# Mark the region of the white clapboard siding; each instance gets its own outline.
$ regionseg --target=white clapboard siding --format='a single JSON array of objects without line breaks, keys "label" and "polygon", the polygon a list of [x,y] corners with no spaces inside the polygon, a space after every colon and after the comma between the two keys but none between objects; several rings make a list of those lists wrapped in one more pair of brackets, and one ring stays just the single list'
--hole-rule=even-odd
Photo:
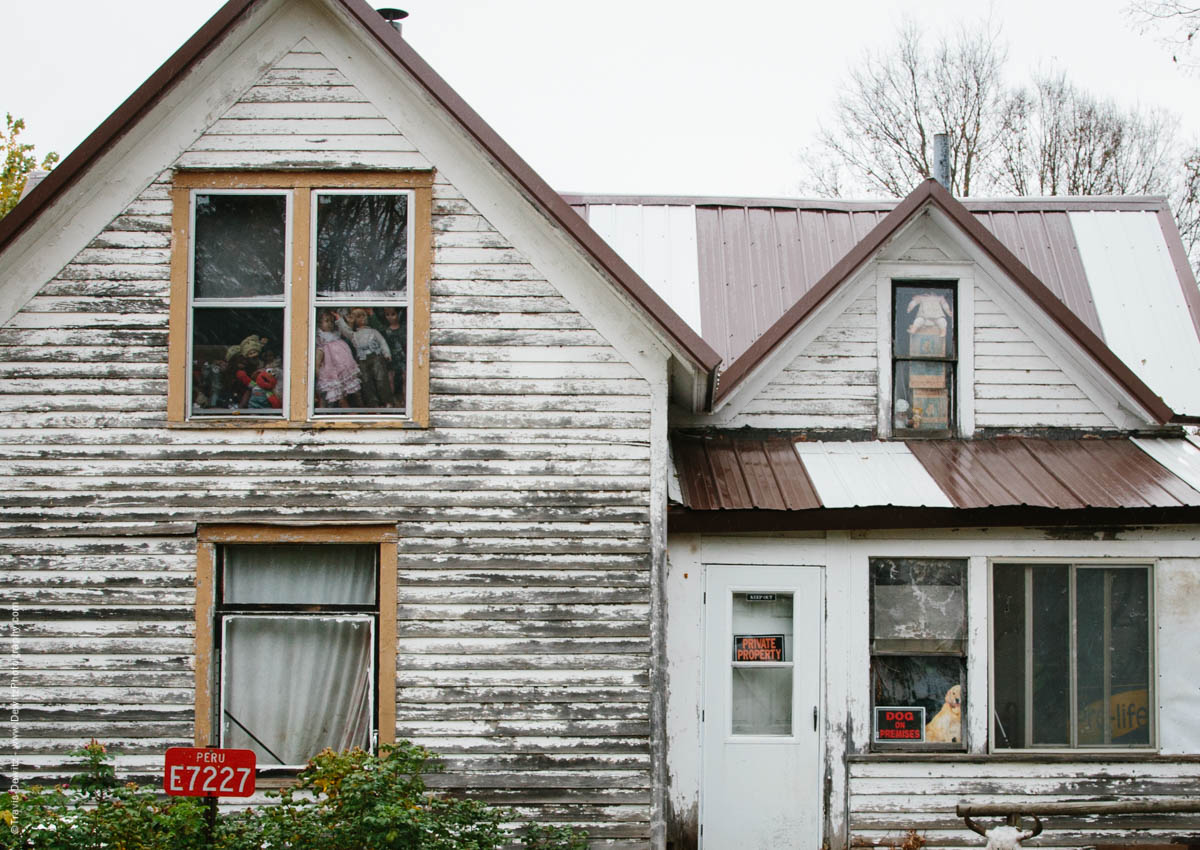
[{"label": "white clapboard siding", "polygon": [[[525,817],[579,825],[613,848],[648,848],[650,831],[650,397],[648,383],[453,186],[434,184],[429,428],[295,431],[166,428],[171,172],[164,173],[0,330],[0,597],[19,614],[21,729],[17,761],[23,784],[62,777],[66,753],[93,736],[111,745],[120,774],[155,782],[165,747],[190,743],[193,725],[196,524],[275,521],[396,523],[399,534],[396,679],[397,736],[411,738],[447,756],[435,785],[515,808]],[[179,166],[429,168],[430,164],[319,55],[301,44],[179,159]]]},{"label": "white clapboard siding", "polygon": [[[851,758],[849,766],[849,827],[851,847],[899,846],[907,829],[917,829],[930,847],[949,848],[982,847],[985,839],[968,829],[954,811],[958,803],[1031,805],[1068,801],[1111,800],[1118,787],[1121,801],[1169,802],[1174,798],[1193,798],[1200,775],[1200,758],[1140,759],[1127,753],[1115,757],[1089,756],[1020,757],[1015,756],[916,758]],[[1080,847],[1098,844],[1171,843],[1176,837],[1200,832],[1200,815],[1055,816],[1047,819],[1045,831],[1033,842],[1038,846]],[[978,818],[986,828],[1003,822],[998,818]]]},{"label": "white clapboard siding", "polygon": [[975,423],[980,428],[1062,427],[1073,428],[1110,429],[1116,427],[1112,421],[1025,331],[989,297],[983,288],[975,287],[974,365]]},{"label": "white clapboard siding", "polygon": [[877,330],[875,289],[871,287],[860,296],[745,406],[728,426],[873,430],[876,425],[877,372]]},{"label": "white clapboard siding", "polygon": [[319,168],[429,169],[431,164],[326,57],[305,39],[246,91],[232,107],[194,143],[179,161],[180,167],[226,169]]}]

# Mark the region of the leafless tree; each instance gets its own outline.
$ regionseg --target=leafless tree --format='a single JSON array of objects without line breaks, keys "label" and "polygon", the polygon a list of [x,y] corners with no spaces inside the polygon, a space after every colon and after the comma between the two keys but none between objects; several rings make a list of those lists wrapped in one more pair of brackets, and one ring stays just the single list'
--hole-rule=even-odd
[{"label": "leafless tree", "polygon": [[1198,67],[1195,56],[1200,30],[1200,4],[1179,0],[1131,0],[1126,10],[1128,17],[1143,31],[1155,31],[1163,43],[1171,49],[1173,61],[1192,68]]},{"label": "leafless tree", "polygon": [[1169,194],[1181,160],[1173,142],[1179,121],[1162,110],[1123,109],[1076,87],[1061,73],[1038,76],[1031,89],[1016,89],[1007,96],[1003,109],[1003,127],[993,174],[995,188],[1006,195]]},{"label": "leafless tree", "polygon": [[941,38],[931,51],[925,47],[923,32],[913,23],[904,24],[891,48],[867,52],[850,72],[849,79],[837,101],[834,126],[821,130],[816,145],[806,152],[807,184],[820,193],[838,195],[844,190],[902,196],[931,173],[933,135],[944,131],[950,134],[952,184],[957,195],[970,195],[977,175],[994,154],[1000,138],[1003,89],[1000,73],[1006,57],[997,29],[989,25],[973,32],[963,27],[953,38]]}]

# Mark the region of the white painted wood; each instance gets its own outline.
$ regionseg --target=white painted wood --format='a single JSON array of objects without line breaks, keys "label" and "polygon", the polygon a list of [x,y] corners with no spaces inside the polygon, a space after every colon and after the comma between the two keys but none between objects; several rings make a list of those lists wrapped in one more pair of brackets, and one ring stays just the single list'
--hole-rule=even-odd
[{"label": "white painted wood", "polygon": [[[703,755],[700,846],[710,848],[741,847],[750,850],[797,848],[812,850],[821,846],[821,742],[819,712],[821,704],[822,572],[812,567],[712,566],[706,568]],[[793,653],[791,699],[791,733],[771,736],[737,734],[734,730],[731,709],[733,683],[732,650],[733,642],[732,593],[752,590],[793,594]]]},{"label": "white painted wood", "polygon": [[1200,730],[1194,720],[1197,700],[1196,683],[1200,674],[1200,655],[1191,650],[1194,645],[1196,604],[1200,597],[1200,559],[1195,558],[1161,559],[1154,569],[1154,615],[1156,624],[1158,729],[1158,738],[1161,751],[1174,754],[1200,753]]},{"label": "white painted wood", "polygon": [[969,751],[975,753],[987,753],[990,710],[989,662],[990,654],[990,573],[987,559],[979,556],[969,558],[967,577],[967,671],[965,711],[966,739]]}]

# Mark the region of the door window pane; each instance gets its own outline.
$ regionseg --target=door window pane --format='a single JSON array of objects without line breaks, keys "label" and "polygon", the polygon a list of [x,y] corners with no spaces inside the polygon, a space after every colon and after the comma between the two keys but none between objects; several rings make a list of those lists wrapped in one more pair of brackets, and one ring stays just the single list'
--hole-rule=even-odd
[{"label": "door window pane", "polygon": [[793,693],[794,627],[793,594],[778,592],[738,592],[732,594],[732,733],[736,735],[792,735]]}]

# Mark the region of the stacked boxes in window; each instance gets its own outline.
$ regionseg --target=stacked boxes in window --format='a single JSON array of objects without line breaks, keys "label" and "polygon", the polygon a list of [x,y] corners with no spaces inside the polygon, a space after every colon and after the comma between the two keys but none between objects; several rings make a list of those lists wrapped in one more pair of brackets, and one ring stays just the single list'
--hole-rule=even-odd
[{"label": "stacked boxes in window", "polygon": [[[942,364],[912,362],[910,366],[910,381],[913,409],[913,428],[944,429],[949,428],[949,393],[946,383],[946,372]],[[944,357],[946,352],[946,338],[944,334],[920,333],[909,333],[909,355],[916,357]]]}]

